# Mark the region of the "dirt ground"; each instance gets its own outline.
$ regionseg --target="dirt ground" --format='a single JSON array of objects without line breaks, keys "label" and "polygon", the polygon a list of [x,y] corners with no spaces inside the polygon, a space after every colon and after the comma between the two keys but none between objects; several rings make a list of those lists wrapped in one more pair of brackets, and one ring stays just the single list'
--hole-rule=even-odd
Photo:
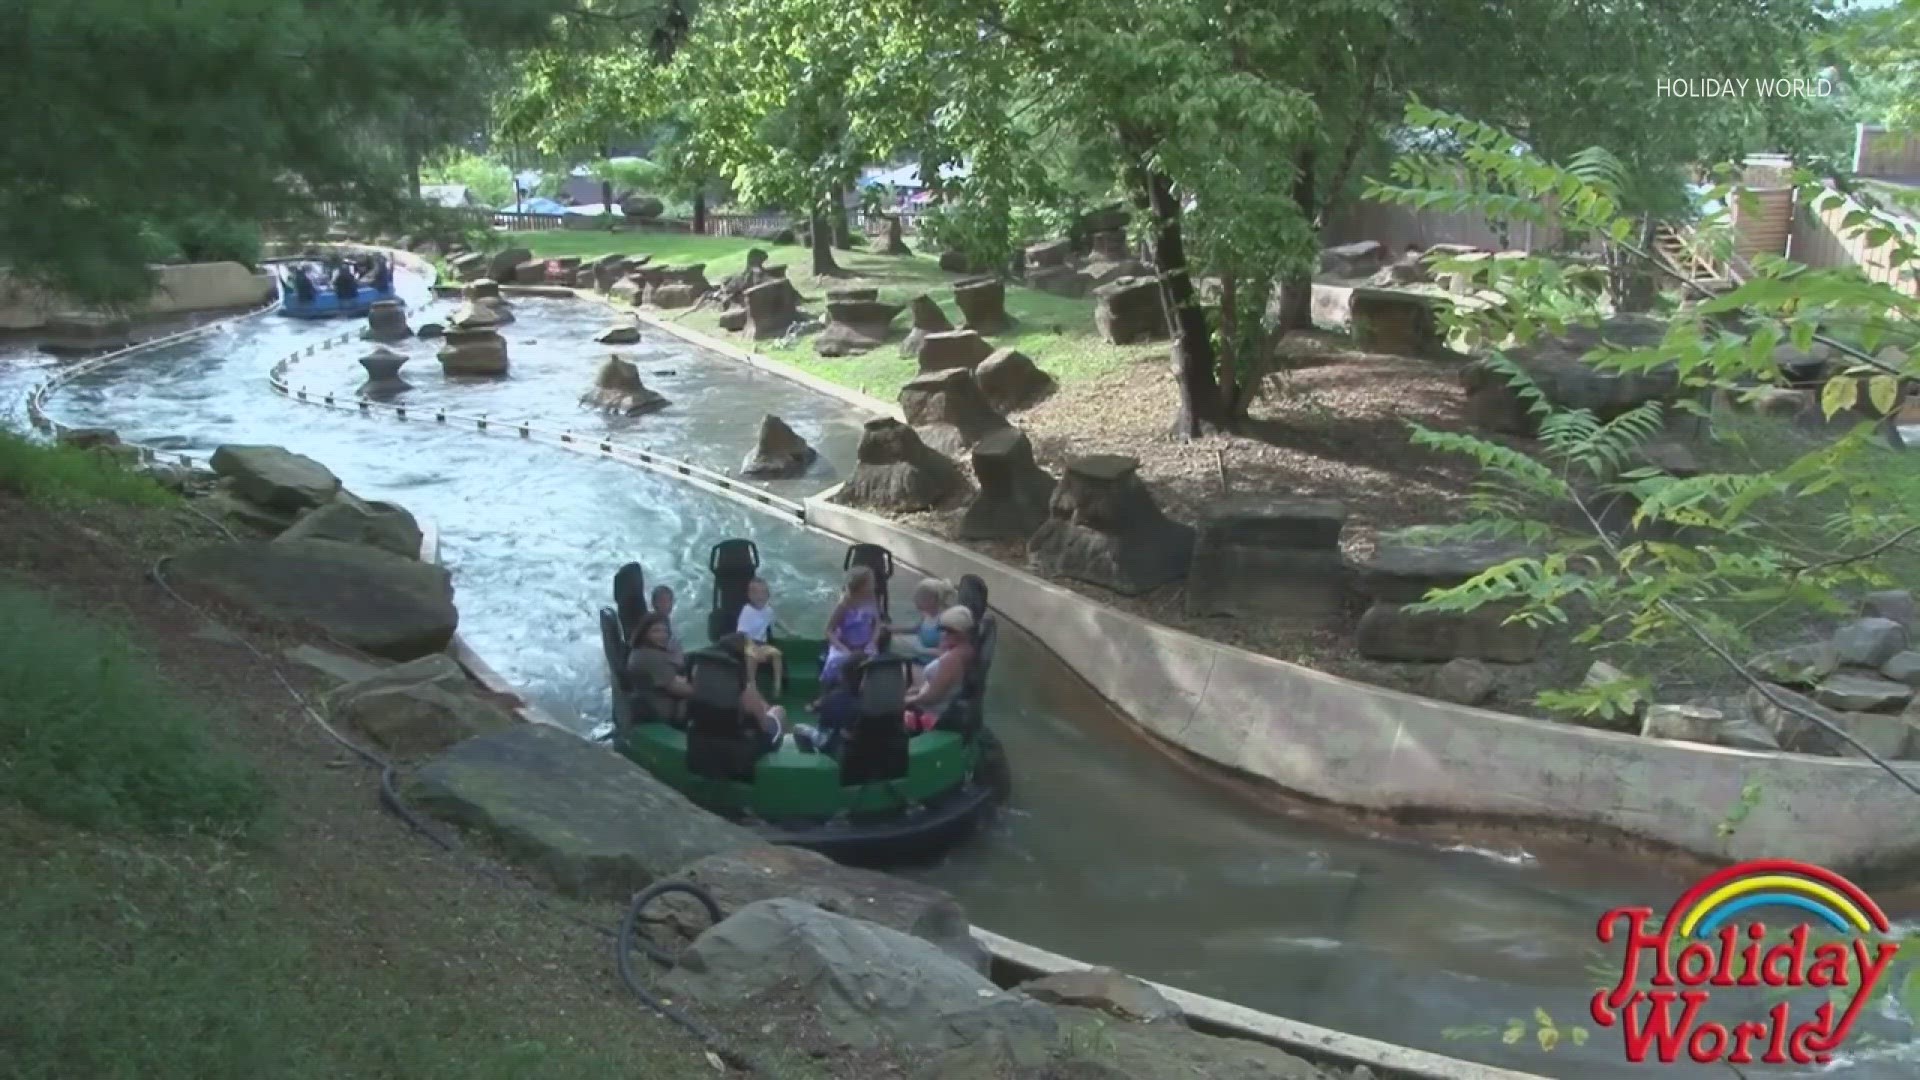
[{"label": "dirt ground", "polygon": [[[1101,453],[1128,455],[1141,461],[1139,474],[1169,517],[1192,525],[1208,505],[1226,496],[1265,495],[1336,499],[1349,511],[1342,547],[1349,559],[1367,555],[1383,531],[1458,520],[1477,470],[1473,463],[1412,446],[1410,426],[1469,431],[1461,360],[1411,358],[1354,352],[1340,335],[1291,335],[1282,345],[1285,370],[1268,376],[1241,432],[1182,442],[1171,432],[1176,391],[1170,360],[1165,353],[1099,378],[1068,384],[1040,404],[1009,418],[1030,435],[1039,463],[1057,474],[1071,457]],[[1345,611],[1316,625],[1189,616],[1179,583],[1131,598],[1089,584],[1061,579],[1057,583],[1132,613],[1208,638],[1371,683],[1424,693],[1435,665],[1363,660],[1354,650],[1354,628],[1367,602],[1356,594]],[[1546,651],[1547,660],[1501,668],[1493,706],[1538,715],[1532,697],[1541,686],[1558,685],[1584,672],[1588,659]],[[1024,544],[967,543],[972,548],[1014,565],[1026,566]],[[907,515],[916,525],[950,537],[958,511]]]},{"label": "dirt ground", "polygon": [[[616,1055],[637,1077],[720,1075],[695,1039],[641,1005],[617,980],[609,938],[592,928],[613,928],[619,913],[612,905],[575,903],[539,893],[510,870],[470,850],[452,855],[414,832],[379,804],[379,774],[331,739],[299,708],[289,686],[308,696],[324,689],[317,674],[280,659],[283,650],[308,641],[297,632],[206,605],[220,619],[218,627],[173,599],[146,576],[159,557],[194,544],[222,539],[208,523],[183,510],[138,511],[110,508],[56,514],[0,491],[0,574],[11,575],[92,617],[116,621],[185,695],[221,706],[209,715],[216,736],[237,746],[262,772],[276,798],[272,839],[240,855],[271,884],[276,918],[300,929],[326,963],[301,973],[301,979],[365,984],[366,1008],[384,1012],[429,999],[460,1012],[464,1038],[596,1047]],[[780,1076],[870,1078],[904,1074],[886,1053],[852,1056],[820,1045],[798,1003],[762,1002],[696,1014]],[[43,841],[69,846],[90,841],[79,833]],[[13,850],[4,858],[35,858],[35,851]]]}]

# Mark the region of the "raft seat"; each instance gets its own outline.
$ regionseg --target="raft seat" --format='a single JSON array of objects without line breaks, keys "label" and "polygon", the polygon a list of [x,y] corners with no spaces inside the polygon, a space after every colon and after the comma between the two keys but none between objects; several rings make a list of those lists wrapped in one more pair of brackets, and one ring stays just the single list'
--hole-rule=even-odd
[{"label": "raft seat", "polygon": [[908,774],[910,739],[903,725],[906,693],[911,680],[912,664],[908,658],[900,656],[882,656],[868,661],[861,669],[859,679],[859,714],[854,728],[848,733],[840,757],[840,782],[844,786],[896,780]]}]

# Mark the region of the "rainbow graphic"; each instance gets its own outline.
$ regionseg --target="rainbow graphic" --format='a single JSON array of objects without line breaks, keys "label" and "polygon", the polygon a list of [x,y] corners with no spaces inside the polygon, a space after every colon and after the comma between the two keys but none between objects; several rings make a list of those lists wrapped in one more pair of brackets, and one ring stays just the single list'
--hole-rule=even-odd
[{"label": "rainbow graphic", "polygon": [[1755,860],[1731,866],[1708,876],[1678,898],[1668,913],[1663,927],[1682,938],[1706,939],[1723,925],[1746,912],[1765,907],[1785,907],[1807,912],[1842,934],[1889,934],[1891,924],[1880,907],[1863,891],[1843,877],[1820,867],[1792,860]]}]

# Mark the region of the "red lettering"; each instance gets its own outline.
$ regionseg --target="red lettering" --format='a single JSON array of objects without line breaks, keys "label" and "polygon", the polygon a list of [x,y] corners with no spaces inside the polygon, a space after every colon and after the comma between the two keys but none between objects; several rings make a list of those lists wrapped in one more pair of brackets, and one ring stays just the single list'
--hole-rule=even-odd
[{"label": "red lettering", "polygon": [[1722,927],[1718,934],[1720,942],[1719,962],[1711,981],[1716,986],[1733,986],[1732,966],[1739,932],[1736,926],[1730,924]]},{"label": "red lettering", "polygon": [[1654,986],[1672,986],[1673,981],[1668,962],[1669,929],[1663,926],[1659,933],[1650,932],[1646,926],[1653,916],[1651,907],[1617,908],[1602,915],[1597,928],[1597,940],[1603,944],[1612,943],[1618,922],[1627,922],[1627,938],[1621,978],[1615,988],[1603,998],[1596,998],[1593,1006],[1595,1021],[1606,1027],[1612,1020],[1602,1018],[1615,1014],[1637,996],[1642,951],[1652,951],[1655,969],[1651,981]]},{"label": "red lettering", "polygon": [[[1645,1063],[1649,1051],[1657,1045],[1656,1056],[1661,1063],[1672,1063],[1676,1061],[1702,1006],[1710,995],[1702,990],[1636,992],[1621,1014],[1626,1057],[1632,1063]],[[1678,1000],[1686,1004],[1676,1021],[1669,1011]],[[1648,1005],[1643,1019],[1636,1006],[1643,1002]]]},{"label": "red lettering", "polygon": [[1715,958],[1712,947],[1704,943],[1694,942],[1683,947],[1676,958],[1675,969],[1679,981],[1685,986],[1697,986],[1709,981],[1714,970]]},{"label": "red lettering", "polygon": [[1848,944],[1828,942],[1814,948],[1813,960],[1805,975],[1806,984],[1815,987],[1844,986],[1849,985],[1848,968],[1854,953]]},{"label": "red lettering", "polygon": [[1768,1049],[1761,1059],[1764,1064],[1785,1064],[1788,1060],[1785,1053],[1785,1045],[1789,1016],[1789,1005],[1785,1002],[1780,1002],[1769,1010],[1770,1025]]},{"label": "red lettering", "polygon": [[1754,1021],[1745,1021],[1736,1025],[1733,1030],[1734,1046],[1732,1053],[1727,1056],[1726,1061],[1733,1064],[1750,1064],[1754,1060],[1749,1045],[1752,1040],[1765,1038],[1768,1032],[1768,1025]]},{"label": "red lettering", "polygon": [[1697,1063],[1710,1064],[1719,1061],[1725,1051],[1729,1038],[1729,1033],[1723,1025],[1710,1022],[1697,1027],[1688,1040],[1688,1051],[1691,1058]]},{"label": "red lettering", "polygon": [[[1839,1028],[1838,1037],[1828,1038],[1834,1031],[1834,1011],[1831,1003],[1825,1003],[1815,1010],[1814,1019],[1794,1028],[1788,1040],[1788,1055],[1795,1064],[1807,1064],[1824,1063],[1830,1059],[1830,1054],[1826,1052],[1836,1046],[1845,1033],[1845,1026]],[[1849,1008],[1849,1018],[1852,1012]]]},{"label": "red lettering", "polygon": [[[1802,976],[1807,933],[1807,929],[1804,924],[1795,927],[1788,935],[1788,941],[1769,948],[1762,963],[1762,976],[1766,984],[1774,987],[1803,985]],[[1780,963],[1786,964],[1785,970],[1780,970]]]},{"label": "red lettering", "polygon": [[1759,944],[1765,935],[1765,928],[1763,924],[1756,923],[1748,925],[1747,932],[1750,942],[1743,951],[1743,970],[1738,982],[1739,986],[1754,987],[1761,985],[1758,975],[1760,966],[1759,953]]}]

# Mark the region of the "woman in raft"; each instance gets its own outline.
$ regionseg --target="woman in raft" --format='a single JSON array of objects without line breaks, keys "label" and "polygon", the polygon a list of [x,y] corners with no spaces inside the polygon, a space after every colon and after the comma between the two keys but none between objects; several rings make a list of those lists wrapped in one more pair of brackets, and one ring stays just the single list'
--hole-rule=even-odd
[{"label": "woman in raft", "polygon": [[646,707],[658,720],[678,726],[682,721],[684,702],[692,693],[691,683],[681,674],[681,667],[671,648],[668,616],[657,612],[646,614],[635,632],[627,662],[627,672]]},{"label": "woman in raft", "polygon": [[975,621],[966,607],[953,606],[940,613],[937,622],[939,637],[938,655],[917,673],[907,695],[904,721],[909,733],[916,734],[932,730],[964,689],[966,675],[973,661],[972,631]]}]

